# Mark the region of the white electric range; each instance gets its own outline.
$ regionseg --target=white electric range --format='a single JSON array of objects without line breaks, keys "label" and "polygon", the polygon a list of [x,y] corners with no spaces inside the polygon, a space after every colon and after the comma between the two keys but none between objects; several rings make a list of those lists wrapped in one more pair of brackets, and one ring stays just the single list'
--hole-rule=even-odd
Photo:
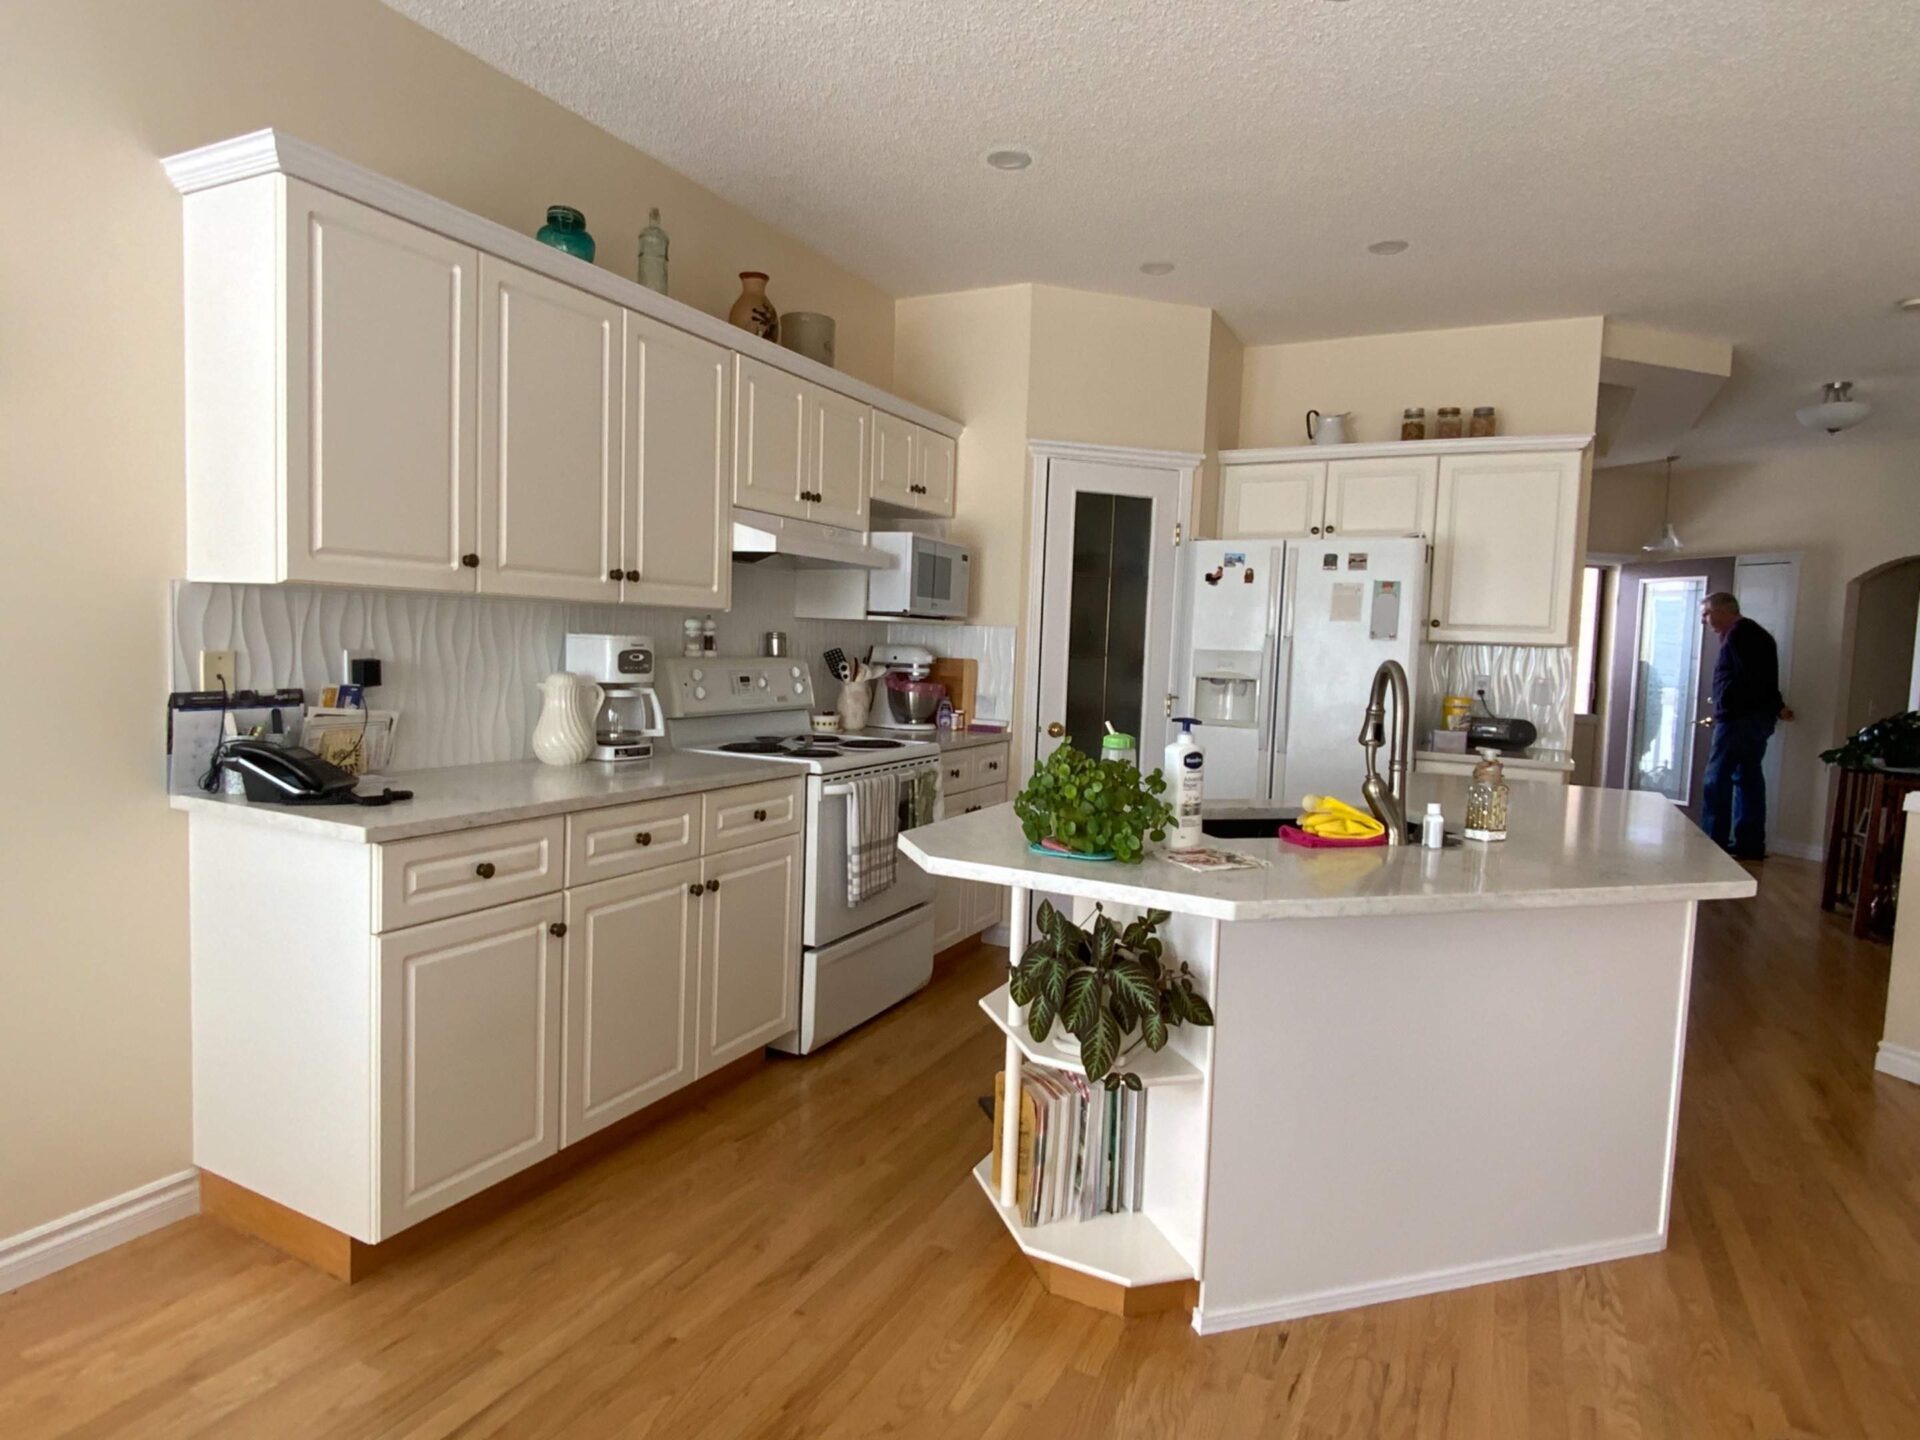
[{"label": "white electric range", "polygon": [[808,665],[791,657],[660,658],[655,665],[669,743],[676,750],[751,756],[806,769],[801,987],[796,1030],[773,1042],[775,1048],[805,1055],[925,986],[931,976],[933,947],[932,878],[901,856],[893,885],[856,906],[848,902],[847,884],[848,781],[873,774],[896,778],[901,828],[933,820],[940,748],[931,741],[871,735],[814,735],[809,714],[819,704]]}]

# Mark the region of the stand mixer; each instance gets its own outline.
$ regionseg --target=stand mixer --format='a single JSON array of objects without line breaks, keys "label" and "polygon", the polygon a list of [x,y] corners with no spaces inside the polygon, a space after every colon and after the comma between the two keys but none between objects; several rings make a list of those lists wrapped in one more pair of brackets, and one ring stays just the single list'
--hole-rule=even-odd
[{"label": "stand mixer", "polygon": [[930,734],[936,730],[935,717],[945,688],[929,679],[936,656],[924,647],[908,645],[875,645],[869,653],[869,663],[881,671],[876,684],[885,701],[884,707],[876,705],[873,723],[882,728],[913,733]]}]

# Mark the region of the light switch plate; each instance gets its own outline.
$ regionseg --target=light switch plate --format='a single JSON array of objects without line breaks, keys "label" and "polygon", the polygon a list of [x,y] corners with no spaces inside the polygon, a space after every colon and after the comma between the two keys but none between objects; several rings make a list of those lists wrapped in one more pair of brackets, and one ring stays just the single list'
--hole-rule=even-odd
[{"label": "light switch plate", "polygon": [[203,690],[225,690],[230,693],[236,690],[237,662],[236,652],[232,650],[201,650],[199,654],[199,688]]}]

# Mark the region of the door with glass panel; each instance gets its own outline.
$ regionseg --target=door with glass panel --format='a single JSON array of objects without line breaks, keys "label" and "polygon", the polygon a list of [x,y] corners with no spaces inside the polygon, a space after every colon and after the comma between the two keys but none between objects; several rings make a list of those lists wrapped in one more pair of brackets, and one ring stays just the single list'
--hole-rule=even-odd
[{"label": "door with glass panel", "polygon": [[1154,768],[1166,741],[1176,524],[1183,472],[1173,468],[1052,457],[1048,462],[1043,512],[1041,613],[1034,758],[1037,765],[1066,739],[1086,754],[1096,754],[1107,725],[1137,737],[1143,770]]},{"label": "door with glass panel", "polygon": [[1699,559],[1622,567],[1613,677],[1614,715],[1610,724],[1608,783],[1664,795],[1691,816],[1697,817],[1712,726],[1712,673],[1718,657],[1719,639],[1701,623],[1702,602],[1708,594],[1733,589],[1733,564],[1730,558]]}]

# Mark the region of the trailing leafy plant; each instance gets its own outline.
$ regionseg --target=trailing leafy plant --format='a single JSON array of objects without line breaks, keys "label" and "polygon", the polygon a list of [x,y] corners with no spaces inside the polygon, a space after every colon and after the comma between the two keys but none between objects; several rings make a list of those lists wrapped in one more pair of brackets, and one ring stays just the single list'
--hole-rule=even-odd
[{"label": "trailing leafy plant", "polygon": [[1064,741],[1036,771],[1014,800],[1015,813],[1030,844],[1055,841],[1080,854],[1111,852],[1116,860],[1137,864],[1143,857],[1145,839],[1162,840],[1175,815],[1162,796],[1167,784],[1158,768],[1144,776],[1135,765],[1123,761],[1093,759]]},{"label": "trailing leafy plant", "polygon": [[1028,1005],[1027,1026],[1035,1041],[1044,1041],[1057,1021],[1080,1041],[1082,1061],[1089,1081],[1103,1083],[1107,1089],[1142,1089],[1138,1074],[1116,1070],[1127,1036],[1137,1029],[1150,1052],[1164,1049],[1172,1025],[1212,1026],[1215,1020],[1206,1000],[1197,992],[1189,966],[1182,961],[1175,970],[1164,960],[1163,944],[1156,932],[1171,912],[1151,909],[1121,928],[1098,906],[1092,930],[1084,929],[1043,900],[1037,912],[1038,937],[1029,944],[1011,974],[1010,993],[1014,1003]]}]

